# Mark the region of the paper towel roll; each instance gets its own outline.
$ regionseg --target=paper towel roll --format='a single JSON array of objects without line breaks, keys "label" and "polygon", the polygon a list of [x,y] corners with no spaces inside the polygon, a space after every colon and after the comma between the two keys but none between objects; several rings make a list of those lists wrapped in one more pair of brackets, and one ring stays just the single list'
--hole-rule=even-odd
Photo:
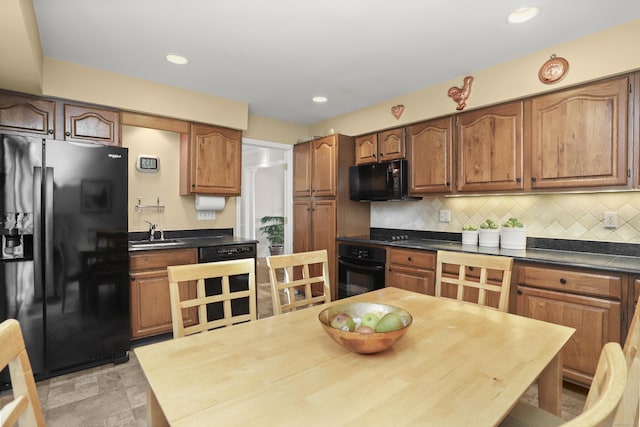
[{"label": "paper towel roll", "polygon": [[195,196],[195,207],[197,211],[219,211],[224,209],[225,205],[225,197],[207,196],[196,195]]}]

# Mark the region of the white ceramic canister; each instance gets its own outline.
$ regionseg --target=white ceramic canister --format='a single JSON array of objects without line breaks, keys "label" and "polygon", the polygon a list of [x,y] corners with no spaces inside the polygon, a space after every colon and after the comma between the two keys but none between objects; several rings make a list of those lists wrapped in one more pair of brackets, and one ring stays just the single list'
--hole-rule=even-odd
[{"label": "white ceramic canister", "polygon": [[500,239],[500,229],[480,229],[478,234],[479,246],[484,247],[499,247]]}]

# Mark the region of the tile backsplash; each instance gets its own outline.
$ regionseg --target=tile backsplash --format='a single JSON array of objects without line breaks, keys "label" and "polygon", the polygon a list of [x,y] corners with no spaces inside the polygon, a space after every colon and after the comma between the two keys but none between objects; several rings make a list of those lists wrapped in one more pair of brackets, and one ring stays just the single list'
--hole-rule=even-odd
[{"label": "tile backsplash", "polygon": [[[371,227],[428,231],[460,232],[463,224],[472,223],[478,225],[488,217],[499,223],[505,222],[509,217],[516,217],[527,226],[527,236],[531,237],[633,243],[640,243],[640,192],[627,192],[564,194],[480,196],[445,197],[425,197],[419,201],[393,202],[372,202],[371,215]],[[604,212],[617,212],[618,227],[614,229],[604,227]],[[440,210],[450,210],[451,219],[449,223],[439,221]]]}]

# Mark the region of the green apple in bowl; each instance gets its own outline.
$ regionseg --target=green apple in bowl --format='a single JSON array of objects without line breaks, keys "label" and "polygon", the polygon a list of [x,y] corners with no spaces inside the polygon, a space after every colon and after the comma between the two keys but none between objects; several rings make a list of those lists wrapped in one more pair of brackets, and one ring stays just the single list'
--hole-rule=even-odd
[{"label": "green apple in bowl", "polygon": [[369,312],[362,316],[360,325],[365,326],[371,329],[375,331],[376,325],[380,319],[380,317],[377,313]]}]

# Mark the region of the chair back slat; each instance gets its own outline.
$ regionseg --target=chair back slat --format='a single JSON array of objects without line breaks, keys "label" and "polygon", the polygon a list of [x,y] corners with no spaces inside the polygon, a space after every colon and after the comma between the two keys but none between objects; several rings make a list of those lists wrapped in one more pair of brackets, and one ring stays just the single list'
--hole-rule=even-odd
[{"label": "chair back slat", "polygon": [[[508,312],[510,287],[513,265],[513,258],[501,256],[445,251],[437,251],[437,258],[435,296],[450,296],[445,289],[446,285],[450,285],[456,288],[455,299],[473,302],[482,305],[492,307],[489,303],[489,295],[493,294],[498,296],[497,310]],[[457,275],[449,274],[444,270],[446,265],[457,266]],[[489,276],[489,272],[497,272],[501,273],[499,280],[492,281]],[[472,300],[469,290],[474,290],[478,296]],[[469,275],[467,271],[475,271],[479,269],[479,274]]]},{"label": "chair back slat", "polygon": [[14,399],[0,409],[0,427],[12,427],[18,422],[20,426],[37,427],[46,426],[34,379],[19,322],[14,319],[7,319],[0,324],[0,371],[8,366]]},{"label": "chair back slat", "polygon": [[272,294],[273,310],[275,315],[332,301],[331,297],[327,250],[314,251],[272,256],[265,258],[268,266]]},{"label": "chair back slat", "polygon": [[[255,261],[252,257],[245,259],[195,264],[172,266],[167,267],[171,299],[171,308],[174,339],[220,327],[230,326],[239,323],[256,320],[257,316],[256,290],[255,279]],[[248,275],[248,289],[232,290],[230,283],[232,276]],[[221,293],[212,295],[206,295],[206,279],[219,279],[221,284]],[[233,302],[242,299],[249,299],[249,313],[234,314],[232,308]],[[209,320],[207,307],[212,304],[221,304],[223,318]],[[184,310],[192,309],[196,308],[196,320],[194,324],[185,326],[184,317]],[[180,285],[195,286],[195,298],[181,296]]]}]

